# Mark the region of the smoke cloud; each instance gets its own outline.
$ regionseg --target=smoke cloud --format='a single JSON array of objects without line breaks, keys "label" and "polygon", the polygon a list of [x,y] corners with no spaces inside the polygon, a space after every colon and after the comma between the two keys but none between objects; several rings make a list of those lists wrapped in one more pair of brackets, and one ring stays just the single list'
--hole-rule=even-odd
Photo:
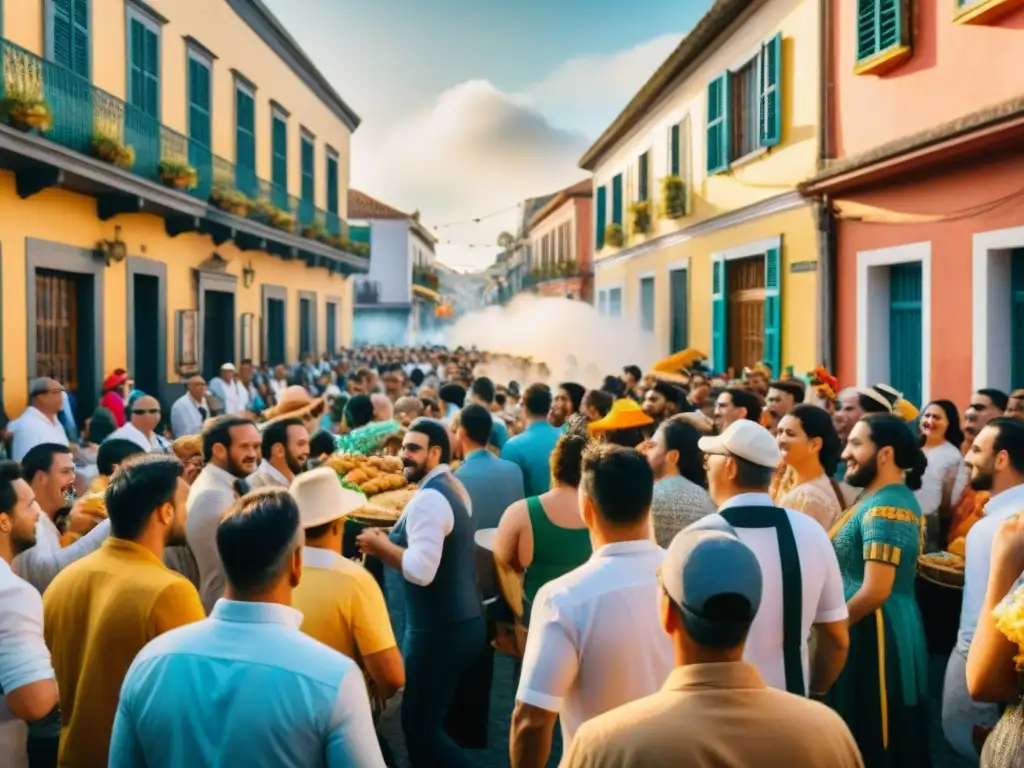
[{"label": "smoke cloud", "polygon": [[[541,297],[525,293],[517,296],[506,306],[491,306],[464,316],[447,332],[445,342],[449,348],[474,346],[483,351],[531,358],[534,364],[546,363],[551,373],[549,383],[571,380],[589,387],[598,387],[605,375],[618,375],[625,365],[635,364],[645,370],[662,357],[652,334],[642,333],[627,319],[601,317],[595,307],[587,303],[563,298]],[[500,382],[515,380],[525,384],[539,379],[535,369],[528,371],[511,363],[498,360],[488,363],[480,373]]]}]

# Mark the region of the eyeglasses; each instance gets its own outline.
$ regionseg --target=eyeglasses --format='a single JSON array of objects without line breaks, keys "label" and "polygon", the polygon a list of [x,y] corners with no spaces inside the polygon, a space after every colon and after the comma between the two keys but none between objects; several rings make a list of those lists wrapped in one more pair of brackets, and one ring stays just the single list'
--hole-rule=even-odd
[{"label": "eyeglasses", "polygon": [[162,411],[159,409],[145,409],[143,410],[134,410],[131,412],[135,415],[160,415]]}]

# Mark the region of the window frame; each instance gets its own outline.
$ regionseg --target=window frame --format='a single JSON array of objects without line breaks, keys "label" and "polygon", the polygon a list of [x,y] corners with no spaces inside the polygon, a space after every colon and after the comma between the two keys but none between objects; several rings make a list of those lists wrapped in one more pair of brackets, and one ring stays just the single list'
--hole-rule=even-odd
[{"label": "window frame", "polygon": [[213,123],[213,106],[214,102],[213,93],[214,82],[213,75],[213,66],[215,57],[208,51],[201,49],[196,43],[186,40],[186,71],[185,75],[186,103],[186,135],[190,142],[193,140],[192,131],[192,95],[190,69],[192,60],[206,68],[209,78],[210,101],[207,111],[210,124],[210,140],[208,148],[212,153]]},{"label": "window frame", "polygon": [[[325,210],[330,214],[340,217],[340,157],[338,152],[330,145],[325,145],[325,179],[326,191]],[[331,167],[333,162],[334,167],[335,181],[333,185],[331,183]],[[332,190],[334,193],[334,211],[331,210],[331,196]]]},{"label": "window frame", "polygon": [[233,97],[234,109],[234,137],[235,141],[234,152],[234,163],[236,170],[240,167],[238,142],[239,126],[238,93],[241,92],[248,96],[253,102],[253,122],[252,126],[253,144],[253,166],[250,170],[255,174],[258,154],[258,149],[255,114],[256,96],[257,89],[253,83],[233,69],[234,79]]},{"label": "window frame", "polygon": [[896,41],[885,48],[878,48],[866,55],[862,55],[860,48],[859,32],[862,4],[867,2],[872,3],[876,42],[879,35],[880,17],[880,3],[886,0],[857,0],[855,11],[854,70],[854,75],[881,75],[895,68],[912,55],[912,22],[910,12],[910,3],[906,0],[892,0],[897,6],[896,18],[898,25]]},{"label": "window frame", "polygon": [[[162,29],[168,20],[159,15],[149,6],[135,0],[125,0],[125,7],[125,98],[125,103],[131,104],[132,86],[132,51],[131,38],[133,21],[137,21],[155,35],[157,47],[157,70],[155,78],[157,87],[156,112],[153,116],[158,122],[162,122],[163,72],[163,50]],[[212,97],[211,93],[211,134],[212,132]],[[138,105],[131,105],[139,109],[143,108]],[[85,0],[89,3],[91,11],[91,0]],[[90,25],[90,44],[92,30]]]},{"label": "window frame", "polygon": [[[289,130],[288,132],[290,113],[275,101],[270,101],[271,121],[271,134],[270,138],[271,158],[271,184],[282,188],[287,197],[289,187],[289,154],[288,150]],[[284,145],[283,149],[284,171],[284,183],[280,184],[274,179],[277,156],[275,143],[275,130],[277,121],[284,125]]]},{"label": "window frame", "polygon": [[[316,136],[304,126],[300,126],[300,180],[299,199],[316,208],[316,175],[315,171],[316,161]],[[311,188],[309,200],[305,197],[305,179],[307,175],[304,160],[304,151],[307,143],[311,149],[309,173]]]}]

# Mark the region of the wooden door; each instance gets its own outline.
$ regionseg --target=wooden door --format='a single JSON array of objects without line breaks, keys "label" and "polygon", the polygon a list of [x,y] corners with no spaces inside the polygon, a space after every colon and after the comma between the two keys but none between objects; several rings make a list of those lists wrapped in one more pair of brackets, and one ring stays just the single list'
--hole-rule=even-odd
[{"label": "wooden door", "polygon": [[765,308],[765,261],[763,255],[753,258],[730,261],[727,268],[728,314],[728,364],[736,373],[746,367],[751,367],[761,360],[764,352]]},{"label": "wooden door", "polygon": [[63,384],[66,389],[73,391],[77,389],[78,379],[78,359],[77,285],[75,276],[64,273],[39,270],[36,275],[36,369],[32,376],[53,378]]},{"label": "wooden door", "polygon": [[905,399],[914,404],[921,404],[923,375],[922,360],[923,329],[922,324],[922,267],[919,262],[895,265],[890,268],[889,342],[890,346],[890,384],[904,395]]}]

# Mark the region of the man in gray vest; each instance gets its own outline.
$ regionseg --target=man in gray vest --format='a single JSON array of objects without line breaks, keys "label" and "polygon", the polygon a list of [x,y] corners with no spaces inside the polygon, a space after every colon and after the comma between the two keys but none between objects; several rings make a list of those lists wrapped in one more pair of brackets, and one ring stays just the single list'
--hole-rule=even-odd
[{"label": "man in gray vest", "polygon": [[486,646],[484,622],[475,577],[475,529],[471,516],[471,504],[466,490],[449,470],[450,446],[447,428],[437,420],[418,419],[407,429],[400,454],[406,478],[420,487],[387,537],[378,529],[369,528],[356,539],[362,552],[376,557],[401,573],[404,582],[406,626],[402,649],[406,667],[406,679],[401,712],[402,727],[412,768],[443,766],[448,768],[473,765],[468,757],[445,732],[445,721],[462,677],[474,665]]}]

